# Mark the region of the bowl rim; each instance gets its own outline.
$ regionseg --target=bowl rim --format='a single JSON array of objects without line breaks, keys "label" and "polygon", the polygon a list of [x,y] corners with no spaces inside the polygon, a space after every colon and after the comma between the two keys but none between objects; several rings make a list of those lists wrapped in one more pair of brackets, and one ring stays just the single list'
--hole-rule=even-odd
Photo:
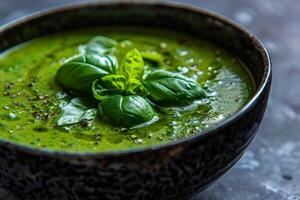
[{"label": "bowl rim", "polygon": [[79,158],[80,159],[116,157],[125,156],[161,150],[180,145],[191,143],[192,141],[199,140],[205,137],[218,133],[219,130],[233,123],[239,119],[249,111],[257,102],[264,93],[267,88],[268,84],[271,84],[272,74],[272,70],[270,57],[266,49],[260,40],[255,35],[245,28],[228,18],[215,12],[205,9],[201,7],[177,2],[148,1],[146,2],[127,0],[116,0],[112,2],[104,0],[100,2],[88,2],[72,3],[47,9],[41,10],[17,19],[0,26],[0,33],[12,29],[18,25],[44,16],[51,15],[60,12],[64,12],[69,10],[93,7],[104,6],[130,5],[151,6],[158,6],[167,8],[184,10],[209,16],[230,26],[248,36],[261,55],[265,62],[263,78],[262,83],[258,85],[255,92],[245,105],[236,112],[222,120],[215,125],[203,131],[197,133],[188,137],[161,144],[156,144],[152,146],[144,147],[131,148],[123,150],[119,150],[100,152],[75,152],[59,150],[55,150],[41,149],[17,143],[7,140],[0,139],[0,146],[3,146],[29,154],[37,156],[58,157],[73,159]]}]

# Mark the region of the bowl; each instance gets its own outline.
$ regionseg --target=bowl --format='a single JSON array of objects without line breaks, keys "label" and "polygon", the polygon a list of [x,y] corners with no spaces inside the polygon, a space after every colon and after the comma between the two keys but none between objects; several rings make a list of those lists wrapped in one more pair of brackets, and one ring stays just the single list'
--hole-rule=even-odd
[{"label": "bowl", "polygon": [[232,167],[239,159],[255,135],[263,117],[269,94],[271,82],[271,64],[267,51],[255,36],[238,25],[223,17],[203,9],[171,3],[117,1],[112,2],[101,2],[71,5],[38,13],[18,20],[0,28],[0,52],[18,44],[43,35],[80,28],[110,25],[141,26],[169,29],[178,32],[182,32],[214,42],[236,55],[246,64],[255,81],[256,87],[254,95],[243,108],[231,116],[219,122],[216,126],[187,138],[176,141],[147,148],[103,153],[70,153],[59,151],[40,150],[6,141],[0,140],[0,186],[9,192],[22,199],[60,199],[111,200],[140,199],[147,200],[186,199],[207,187]]}]

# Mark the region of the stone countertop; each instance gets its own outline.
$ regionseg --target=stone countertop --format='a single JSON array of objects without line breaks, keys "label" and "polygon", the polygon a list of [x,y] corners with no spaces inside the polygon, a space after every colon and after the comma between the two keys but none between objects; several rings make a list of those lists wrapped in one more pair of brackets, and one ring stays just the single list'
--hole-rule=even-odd
[{"label": "stone countertop", "polygon": [[[257,35],[262,41],[269,51],[273,62],[273,85],[270,99],[265,117],[257,136],[241,160],[226,174],[213,185],[209,188],[191,200],[300,200],[300,88],[300,25],[299,21],[300,17],[300,2],[296,0],[226,0],[222,1],[216,0],[205,1],[197,0],[178,0],[178,2],[188,3],[197,6],[203,7],[222,14],[236,21]],[[68,3],[79,2],[81,0],[0,0],[0,25],[35,11]],[[18,200],[0,189],[0,200]]]}]

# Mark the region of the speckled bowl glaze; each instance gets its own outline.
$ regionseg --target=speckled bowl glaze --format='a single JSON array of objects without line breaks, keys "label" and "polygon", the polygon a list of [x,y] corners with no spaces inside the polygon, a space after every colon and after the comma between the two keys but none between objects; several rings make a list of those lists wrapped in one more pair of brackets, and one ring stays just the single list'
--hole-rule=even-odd
[{"label": "speckled bowl glaze", "polygon": [[62,200],[66,199],[103,200],[151,200],[155,199],[164,200],[185,199],[202,190],[216,180],[237,162],[255,135],[263,116],[267,103],[271,82],[271,69],[269,57],[265,49],[255,36],[244,29],[223,17],[201,9],[181,5],[161,3],[127,2],[112,2],[72,5],[47,11],[24,18],[0,28],[0,52],[22,42],[47,34],[73,29],[109,25],[118,25],[160,27],[178,32],[183,32],[212,41],[224,47],[241,58],[248,67],[254,78],[257,88],[253,98],[239,111],[232,116],[223,120],[213,128],[182,140],[149,148],[105,153],[76,153],[54,152],[43,150],[38,150],[8,142],[0,141],[0,186],[11,193],[23,199]]}]

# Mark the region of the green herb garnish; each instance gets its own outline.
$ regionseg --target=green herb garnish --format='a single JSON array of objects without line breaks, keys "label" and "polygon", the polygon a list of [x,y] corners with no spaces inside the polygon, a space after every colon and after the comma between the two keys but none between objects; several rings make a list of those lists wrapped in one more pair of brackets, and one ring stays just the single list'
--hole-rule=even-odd
[{"label": "green herb garnish", "polygon": [[61,105],[62,112],[57,124],[59,126],[67,125],[76,124],[85,120],[87,121],[91,121],[92,120],[96,117],[97,111],[98,110],[94,108],[95,105],[87,98],[74,98],[67,104],[65,104]]},{"label": "green herb garnish", "polygon": [[115,95],[106,98],[100,103],[99,108],[101,111],[101,113],[111,121],[118,125],[125,127],[132,127],[152,120],[155,115],[155,112],[152,107],[145,98],[137,95],[121,96],[123,95]]},{"label": "green herb garnish", "polygon": [[94,80],[105,76],[106,75],[113,74],[116,72],[117,62],[116,58],[114,56],[90,54],[85,54],[83,55],[75,56],[62,65],[58,71],[57,70],[56,79],[59,84],[63,86],[66,90],[70,90],[81,93],[88,94],[92,92],[91,88]]},{"label": "green herb garnish", "polygon": [[168,105],[173,104],[187,104],[196,99],[200,99],[205,97],[205,93],[201,86],[195,81],[180,74],[170,72],[163,70],[156,70],[148,75],[143,82],[143,84],[147,90],[149,94],[149,98],[153,101],[158,104]]},{"label": "green herb garnish", "polygon": [[[70,59],[57,71],[56,78],[59,84],[69,91],[80,93],[89,97],[92,96],[99,102],[98,109],[81,98],[73,98],[70,103],[62,107],[62,114],[57,124],[60,126],[71,124],[75,124],[84,121],[90,121],[94,119],[98,110],[100,115],[117,125],[124,127],[129,128],[151,121],[156,115],[153,105],[186,105],[197,99],[205,98],[205,92],[197,82],[189,78],[179,74],[162,70],[157,70],[152,72],[144,79],[144,64],[143,57],[140,52],[136,49],[129,51],[123,60],[122,65],[118,68],[117,60],[114,54],[117,42],[110,38],[99,36],[94,38],[85,45],[80,47],[81,54]],[[159,65],[163,65],[163,59],[160,54],[150,53],[143,53],[146,59],[152,60],[155,58]]]},{"label": "green herb garnish", "polygon": [[86,45],[80,46],[80,52],[83,54],[96,54],[100,55],[107,54],[113,54],[115,50],[117,43],[115,40],[107,37],[101,36],[97,36],[90,40]]}]

